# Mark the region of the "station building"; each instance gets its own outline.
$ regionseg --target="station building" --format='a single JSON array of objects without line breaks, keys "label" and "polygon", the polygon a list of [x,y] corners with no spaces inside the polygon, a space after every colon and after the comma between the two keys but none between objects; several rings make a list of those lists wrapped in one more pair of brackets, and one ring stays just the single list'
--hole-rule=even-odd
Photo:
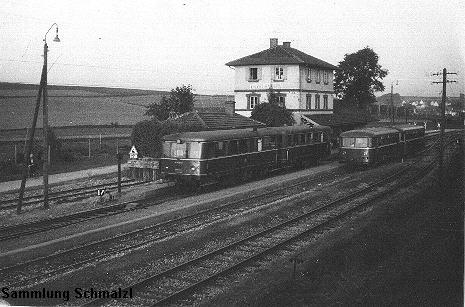
[{"label": "station building", "polygon": [[279,98],[279,103],[292,111],[296,124],[311,124],[311,115],[333,114],[334,90],[333,86],[334,72],[338,67],[291,47],[291,42],[284,42],[279,46],[277,38],[271,38],[269,48],[253,54],[226,63],[227,66],[234,67],[235,71],[235,86],[234,91],[235,111],[239,114],[249,117],[253,108],[259,103],[268,102],[267,93],[271,87]]}]

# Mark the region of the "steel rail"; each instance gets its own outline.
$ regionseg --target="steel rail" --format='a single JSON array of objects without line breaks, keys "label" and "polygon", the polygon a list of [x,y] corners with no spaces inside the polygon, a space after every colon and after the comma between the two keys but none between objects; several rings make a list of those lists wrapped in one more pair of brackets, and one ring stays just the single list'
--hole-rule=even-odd
[{"label": "steel rail", "polygon": [[[192,215],[182,217],[151,226],[140,229],[113,237],[93,242],[85,245],[62,251],[56,254],[42,257],[8,267],[2,268],[1,267],[0,272],[4,272],[8,270],[12,270],[43,261],[49,261],[55,258],[75,252],[114,241],[118,241],[120,242],[130,236],[134,236],[146,232],[155,230],[156,228],[169,227],[176,223],[187,221],[212,212],[221,210],[225,207],[230,207],[244,201],[240,200],[213,208],[199,211]],[[159,236],[153,239],[147,240],[121,248],[93,257],[65,266],[55,270],[45,272],[40,275],[29,277],[26,281],[27,281],[39,278],[47,274],[56,274],[63,271],[77,266],[78,265],[84,265],[118,253],[137,248],[155,241],[163,239],[164,238]],[[272,192],[263,193],[248,198],[248,200],[253,200],[274,193],[279,193],[280,191],[307,184],[315,179],[311,177],[311,179],[293,184]],[[197,227],[194,223],[189,229],[180,232],[184,232]],[[16,283],[25,283],[24,279]],[[217,218],[207,223],[214,223]],[[167,234],[163,237],[167,237],[173,234]],[[282,198],[289,197],[287,196],[283,196]]]},{"label": "steel rail", "polygon": [[[95,193],[97,189],[103,188],[113,190],[117,188],[118,184],[113,182],[111,183],[101,184],[87,187],[83,187],[65,190],[61,191],[57,191],[49,193],[49,200],[51,201],[58,200],[87,195],[90,194]],[[23,206],[29,206],[43,202],[42,201],[43,195],[31,195],[22,199],[29,201],[23,203]],[[0,201],[0,210],[5,210],[12,209],[16,208],[16,199],[9,199]],[[128,187],[142,184],[147,182],[135,182],[131,178],[131,180],[122,181],[122,187]]]},{"label": "steel rail", "polygon": [[[247,205],[250,201],[259,200],[265,196],[271,197],[273,195],[278,195],[271,201],[278,201],[289,197],[289,195],[281,195],[282,192],[293,188],[299,189],[300,186],[313,182],[321,181],[321,177],[318,178],[312,177],[307,180],[288,185],[279,189],[251,196],[247,198],[231,202],[227,202],[219,206],[198,211],[190,215],[180,217],[160,223],[108,238],[96,241],[57,253],[41,257],[25,262],[6,267],[0,269],[0,274],[6,271],[17,270],[28,265],[33,265],[45,261],[50,261],[58,257],[64,257],[69,254],[94,247],[100,247],[111,242],[115,242],[119,244],[125,240],[129,240],[131,236],[138,236],[149,237],[150,232],[159,231],[165,233],[155,238],[149,239],[104,253],[69,265],[63,266],[57,269],[24,279],[9,285],[23,284],[27,282],[41,278],[46,275],[54,275],[79,265],[84,265],[110,256],[116,254],[143,246],[153,242],[162,240],[167,237],[175,235],[179,233],[188,231],[206,223],[211,224],[223,218],[213,214],[216,212],[221,212],[228,209],[235,209],[239,211],[233,214],[244,213],[241,206]],[[186,229],[176,232],[171,231],[166,231],[167,228],[190,223],[193,224]],[[207,222],[198,219],[203,216],[207,217]],[[260,206],[255,206],[248,210],[255,209]],[[227,215],[231,217],[232,212]],[[307,192],[303,191],[299,195]]]},{"label": "steel rail", "polygon": [[[369,199],[355,206],[350,208],[335,216],[333,216],[329,219],[284,240],[268,248],[231,265],[226,268],[222,269],[218,272],[211,275],[161,299],[155,302],[152,306],[158,306],[178,300],[184,295],[195,290],[213,280],[221,276],[227,275],[228,273],[237,271],[249,263],[257,260],[297,241],[302,239],[312,233],[323,230],[333,223],[350,215],[390,192],[395,188],[393,187],[384,191]],[[234,243],[232,247],[228,246],[222,250],[215,251],[214,253],[218,254],[223,251],[233,248],[237,245],[241,244],[255,238],[255,235],[246,238],[241,242]],[[403,186],[407,183],[411,184],[412,183],[405,180],[394,186],[396,187]],[[324,208],[316,208],[315,212],[311,212],[308,214],[314,214]],[[423,170],[418,172],[417,176],[425,174]],[[263,234],[267,235],[270,230],[264,230]],[[279,228],[287,225],[278,225]],[[204,260],[208,257],[205,254]],[[431,165],[430,165],[424,169],[428,169]],[[306,217],[297,217],[301,219]],[[436,164],[435,160],[432,164]],[[288,221],[291,222],[298,222],[296,221]],[[288,222],[283,223],[288,225]],[[334,204],[328,204],[329,206]]]},{"label": "steel rail", "polygon": [[[183,217],[173,220],[167,221],[163,223],[130,232],[131,233],[122,234],[111,238],[105,239],[81,246],[71,249],[63,251],[57,254],[37,258],[30,261],[7,267],[0,269],[0,272],[4,272],[8,270],[13,270],[42,261],[51,260],[51,258],[55,258],[81,250],[113,241],[120,241],[126,237],[156,228],[160,228],[181,221],[196,217],[202,214],[220,209],[226,205],[210,209],[204,210],[193,215]],[[158,237],[135,244],[116,249],[87,259],[64,266],[60,266],[58,269],[44,272],[40,275],[32,276],[25,280],[23,279],[11,285],[18,284],[37,279],[49,275],[53,275],[58,273],[80,265],[84,265],[88,263],[93,262],[106,257],[142,246],[158,240],[162,240],[164,236]],[[302,185],[304,183],[300,182],[284,188],[284,189],[288,189],[289,187]],[[180,230],[180,232],[184,232],[196,227],[196,224],[187,229]],[[253,196],[253,198],[262,197],[264,194]],[[210,223],[216,222],[214,221],[221,218],[217,218],[214,220],[209,222]],[[173,234],[166,234],[165,237],[172,235]],[[235,203],[230,203],[229,206]],[[312,180],[311,178],[307,183]]]},{"label": "steel rail", "polygon": [[[402,170],[374,183],[367,187],[358,190],[350,194],[337,199],[296,217],[260,232],[238,241],[205,254],[201,256],[164,271],[138,282],[125,287],[124,289],[143,287],[147,284],[164,277],[168,277],[168,275],[178,271],[183,268],[192,265],[215,255],[219,253],[253,238],[255,238],[281,227],[291,224],[298,220],[313,214],[317,212],[341,202],[347,202],[348,200],[367,193],[367,192],[372,190],[379,185],[399,176],[399,173],[403,173],[407,170]],[[97,299],[86,303],[85,306],[95,305],[100,304],[106,301],[106,299]],[[157,304],[163,302],[165,301],[158,301]],[[187,291],[185,288],[182,292]],[[200,282],[195,284],[196,285],[202,282]]]},{"label": "steel rail", "polygon": [[[169,199],[162,199],[149,204],[143,203],[138,203],[133,201],[129,201],[94,209],[81,211],[71,214],[55,218],[36,221],[28,223],[24,223],[5,227],[0,227],[0,241],[3,241],[28,235],[39,233],[47,230],[51,230],[94,219],[102,217],[105,217],[154,205],[157,205],[169,200],[173,200],[168,198]],[[166,192],[164,189],[162,192]]]}]

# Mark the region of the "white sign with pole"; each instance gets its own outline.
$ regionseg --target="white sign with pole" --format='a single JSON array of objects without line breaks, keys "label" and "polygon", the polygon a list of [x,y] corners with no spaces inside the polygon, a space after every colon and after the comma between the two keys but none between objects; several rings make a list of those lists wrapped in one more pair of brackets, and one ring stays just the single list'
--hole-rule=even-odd
[{"label": "white sign with pole", "polygon": [[130,160],[131,159],[137,159],[138,157],[138,153],[135,146],[133,145],[129,153]]}]

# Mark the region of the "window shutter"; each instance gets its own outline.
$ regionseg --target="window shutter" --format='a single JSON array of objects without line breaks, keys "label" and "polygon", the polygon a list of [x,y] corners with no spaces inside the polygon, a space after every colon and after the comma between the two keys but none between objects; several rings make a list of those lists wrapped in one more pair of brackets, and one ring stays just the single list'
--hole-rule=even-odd
[{"label": "window shutter", "polygon": [[250,67],[247,67],[245,70],[245,80],[247,81],[249,80],[250,72]]},{"label": "window shutter", "polygon": [[287,67],[283,67],[283,79],[286,80],[287,80]]},{"label": "window shutter", "polygon": [[257,72],[257,79],[260,80],[262,79],[262,67],[258,67]]}]

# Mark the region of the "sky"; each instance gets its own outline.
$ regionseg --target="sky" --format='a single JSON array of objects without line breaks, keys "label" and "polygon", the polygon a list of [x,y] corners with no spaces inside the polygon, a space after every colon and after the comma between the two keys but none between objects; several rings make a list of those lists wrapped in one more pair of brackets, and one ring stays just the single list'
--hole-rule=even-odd
[{"label": "sky", "polygon": [[225,63],[269,48],[269,38],[278,38],[280,43],[290,41],[292,47],[335,65],[342,61],[345,55],[369,46],[379,55],[379,64],[390,72],[383,81],[386,94],[394,84],[394,92],[403,95],[440,96],[442,85],[431,81],[442,81],[441,76],[432,76],[444,68],[458,74],[447,77],[458,82],[447,84],[447,96],[457,96],[465,91],[465,0],[410,1],[400,0],[302,1],[262,0],[248,1],[215,0],[119,1],[72,1],[60,0],[14,1],[2,0],[0,14],[0,82],[39,83],[43,59],[43,39],[48,29],[55,23],[59,26],[60,43],[53,42],[55,31],[54,26],[46,37],[49,48],[48,59],[48,84],[117,87],[168,90],[183,84],[191,84],[197,94],[234,94],[234,69],[227,67]]}]

